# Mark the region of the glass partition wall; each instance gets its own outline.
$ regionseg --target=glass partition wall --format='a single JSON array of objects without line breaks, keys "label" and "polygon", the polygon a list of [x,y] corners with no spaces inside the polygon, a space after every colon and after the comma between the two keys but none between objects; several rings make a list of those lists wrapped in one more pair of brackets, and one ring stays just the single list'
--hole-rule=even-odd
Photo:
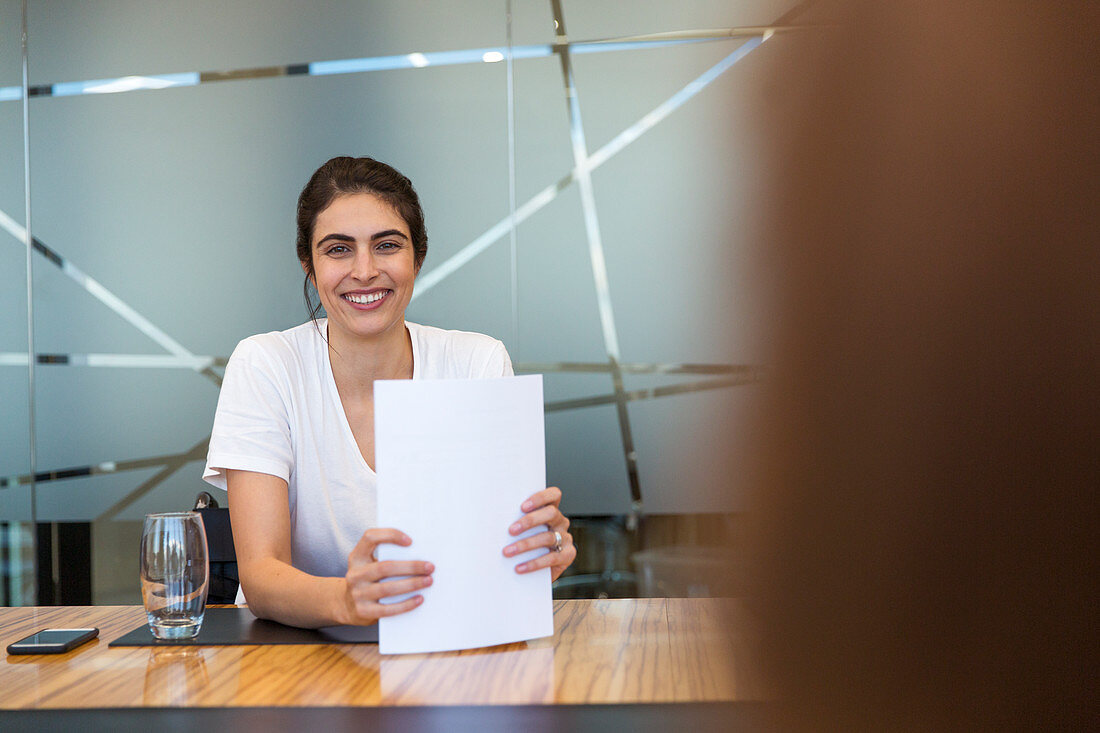
[{"label": "glass partition wall", "polygon": [[[545,374],[548,481],[564,489],[563,511],[576,518],[581,558],[558,594],[708,593],[724,590],[718,580],[675,588],[669,577],[707,566],[706,551],[654,552],[684,538],[664,517],[696,516],[689,536],[726,534],[740,507],[736,470],[749,439],[742,426],[761,374],[759,282],[745,262],[757,165],[751,109],[767,100],[757,80],[770,57],[790,47],[800,11],[794,2],[493,0],[454,2],[193,2],[176,7],[126,0],[109,3],[27,1],[28,125],[23,126],[22,2],[0,0],[0,238],[0,401],[0,542],[4,603],[139,603],[136,547],[144,514],[189,508],[195,501],[224,362],[240,338],[305,321],[301,271],[294,255],[294,209],[298,192],[316,166],[335,154],[369,155],[393,164],[415,182],[425,207],[430,245],[407,317],[420,323],[489,333],[505,342],[518,372]],[[24,220],[29,202],[33,239],[29,280]],[[29,148],[30,191],[24,188],[23,144]]]},{"label": "glass partition wall", "polygon": [[25,135],[21,94],[23,68],[21,3],[17,0],[0,0],[0,160],[0,238],[7,240],[0,247],[0,359],[0,413],[3,417],[0,427],[0,605],[23,605],[33,603],[36,597],[33,486],[31,480],[31,368],[28,364],[29,306],[28,253],[24,244],[26,213],[24,150]]}]

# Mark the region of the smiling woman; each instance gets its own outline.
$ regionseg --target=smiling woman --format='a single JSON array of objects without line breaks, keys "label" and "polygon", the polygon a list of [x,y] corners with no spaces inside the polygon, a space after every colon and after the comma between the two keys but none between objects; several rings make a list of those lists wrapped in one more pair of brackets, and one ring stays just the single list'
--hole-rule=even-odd
[{"label": "smiling woman", "polygon": [[[419,591],[431,584],[434,566],[429,560],[377,562],[373,550],[380,543],[411,544],[412,539],[396,528],[377,528],[373,386],[376,379],[498,378],[512,375],[512,365],[502,342],[482,334],[444,330],[406,322],[403,318],[428,247],[423,214],[411,181],[389,166],[369,158],[340,158],[329,160],[312,177],[299,198],[297,254],[305,275],[310,321],[290,330],[252,336],[239,344],[228,363],[214,422],[204,479],[228,491],[242,590],[255,614],[300,627],[372,623],[380,617],[407,612],[424,601],[419,594],[392,605],[380,603],[384,598]],[[561,491],[551,486],[529,497],[517,511],[523,514],[507,531],[515,537],[540,524],[549,529],[501,548],[510,557],[542,546],[551,551],[517,566],[516,572],[527,573],[548,568],[556,579],[577,555],[560,508]],[[320,303],[311,303],[309,287],[316,288]],[[316,317],[323,305],[327,318]]]}]

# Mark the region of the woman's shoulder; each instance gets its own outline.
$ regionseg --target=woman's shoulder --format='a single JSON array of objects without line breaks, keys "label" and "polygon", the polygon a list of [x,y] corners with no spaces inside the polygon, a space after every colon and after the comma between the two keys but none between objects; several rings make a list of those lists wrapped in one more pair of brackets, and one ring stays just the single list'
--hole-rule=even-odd
[{"label": "woman's shoulder", "polygon": [[503,344],[498,340],[486,334],[468,331],[446,329],[409,322],[405,322],[413,338],[426,345],[445,345],[455,348],[460,348],[472,350],[490,349]]},{"label": "woman's shoulder", "polygon": [[473,378],[502,375],[505,363],[510,367],[506,350],[502,342],[488,335],[470,331],[452,330],[406,322],[414,345],[417,376],[423,378]]},{"label": "woman's shoulder", "polygon": [[252,362],[298,363],[311,360],[318,348],[318,344],[323,342],[321,335],[324,324],[323,320],[318,322],[311,321],[283,331],[272,331],[250,336],[239,342],[230,360],[246,360]]}]

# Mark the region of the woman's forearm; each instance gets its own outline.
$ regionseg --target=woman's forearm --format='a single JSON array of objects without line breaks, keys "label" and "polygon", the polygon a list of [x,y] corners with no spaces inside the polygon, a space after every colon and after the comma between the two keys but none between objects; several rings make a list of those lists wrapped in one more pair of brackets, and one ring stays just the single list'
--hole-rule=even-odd
[{"label": "woman's forearm", "polygon": [[345,579],[341,577],[323,577],[313,576],[275,558],[252,561],[247,568],[240,568],[241,581],[249,608],[258,617],[301,628],[312,628],[353,623],[369,623],[369,619],[351,618],[347,608]]},{"label": "woman's forearm", "polygon": [[308,574],[291,566],[291,525],[288,504],[288,487],[285,480],[268,474],[237,470],[226,470],[229,493],[229,505],[240,577],[250,610],[259,617],[298,627],[311,628],[333,625],[370,623],[369,619],[356,618],[348,612],[346,577],[321,577]]}]

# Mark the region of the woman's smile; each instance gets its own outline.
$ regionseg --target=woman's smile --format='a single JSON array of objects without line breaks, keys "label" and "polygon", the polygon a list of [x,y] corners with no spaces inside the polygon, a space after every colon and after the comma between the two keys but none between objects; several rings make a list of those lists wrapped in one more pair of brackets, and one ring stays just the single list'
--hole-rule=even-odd
[{"label": "woman's smile", "polygon": [[382,300],[394,292],[389,289],[383,289],[364,292],[360,291],[344,293],[341,297],[358,307],[358,309],[369,310],[380,306]]}]

